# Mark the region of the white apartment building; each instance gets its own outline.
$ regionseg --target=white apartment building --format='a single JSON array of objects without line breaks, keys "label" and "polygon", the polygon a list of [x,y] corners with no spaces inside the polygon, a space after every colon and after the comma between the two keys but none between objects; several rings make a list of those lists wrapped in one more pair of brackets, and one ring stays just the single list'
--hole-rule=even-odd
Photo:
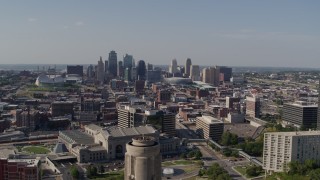
[{"label": "white apartment building", "polygon": [[305,160],[310,159],[316,160],[317,163],[320,164],[320,131],[301,131],[297,132],[277,132],[265,133],[264,136],[263,162],[263,167],[268,173],[288,171],[289,170],[288,163],[292,161],[304,162]]}]

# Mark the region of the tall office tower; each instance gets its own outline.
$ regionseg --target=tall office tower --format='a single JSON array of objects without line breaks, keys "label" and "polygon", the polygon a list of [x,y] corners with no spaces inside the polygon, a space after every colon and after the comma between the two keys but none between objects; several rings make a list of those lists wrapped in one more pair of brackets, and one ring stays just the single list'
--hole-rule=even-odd
[{"label": "tall office tower", "polygon": [[94,77],[94,69],[93,65],[89,65],[91,66],[88,66],[87,71],[87,78],[90,79]]},{"label": "tall office tower", "polygon": [[153,65],[149,63],[147,63],[147,69],[148,71],[152,71],[153,69]]},{"label": "tall office tower", "polygon": [[160,146],[158,142],[154,138],[150,136],[140,136],[132,138],[132,142],[127,143],[126,148],[127,152],[125,154],[125,165],[124,180],[161,180],[161,161]]},{"label": "tall office tower", "polygon": [[132,67],[131,70],[131,81],[135,81],[137,78],[137,68],[136,67]]},{"label": "tall office tower", "polygon": [[306,159],[307,160],[316,160],[319,164],[320,154],[320,145],[319,141],[320,137],[320,131],[299,131],[295,132],[272,132],[264,134],[263,159],[263,167],[268,173],[277,172],[287,172],[289,169],[289,163],[296,161],[300,163],[304,163]]},{"label": "tall office tower", "polygon": [[207,139],[211,138],[213,140],[217,142],[219,142],[223,133],[224,125],[223,121],[222,121],[210,116],[203,116],[201,117],[197,117],[196,124],[196,130],[202,138]]},{"label": "tall office tower", "polygon": [[110,73],[108,72],[109,66],[108,60],[105,60],[105,74],[106,74]]},{"label": "tall office tower", "polygon": [[205,83],[210,83],[211,75],[210,68],[204,68],[202,71],[202,81]]},{"label": "tall office tower", "polygon": [[223,66],[219,66],[218,69],[219,69],[220,77],[220,81],[230,82],[230,80],[232,76],[232,68]]},{"label": "tall office tower", "polygon": [[82,77],[83,75],[83,66],[78,65],[74,66],[69,66],[68,64],[67,69],[67,74],[76,74]]},{"label": "tall office tower", "polygon": [[185,73],[188,78],[190,75],[190,70],[192,63],[190,58],[189,57],[186,61],[185,69]]},{"label": "tall office tower", "polygon": [[146,81],[147,79],[148,83],[160,82],[161,80],[161,71],[157,70],[148,70],[147,72],[147,76]]},{"label": "tall office tower", "polygon": [[135,107],[125,106],[121,106],[118,110],[118,127],[121,128],[125,128],[138,127],[144,125],[144,117],[141,109]]},{"label": "tall office tower", "polygon": [[175,114],[171,113],[165,113],[164,115],[163,113],[162,128],[162,133],[164,133],[170,136],[175,136],[176,134],[176,125]]},{"label": "tall office tower", "polygon": [[177,61],[178,60],[174,59],[171,61],[170,72],[170,73],[175,74],[173,73],[177,73]]},{"label": "tall office tower", "polygon": [[117,53],[114,51],[110,51],[108,61],[109,65],[108,69],[110,74],[115,77],[117,76]]},{"label": "tall office tower", "polygon": [[251,97],[247,96],[246,99],[246,115],[253,118],[258,118],[260,115],[260,98],[259,98],[255,96]]},{"label": "tall office tower", "polygon": [[291,104],[284,104],[283,109],[283,119],[282,119],[284,123],[291,124],[295,126],[300,127],[302,126],[306,128],[312,128],[312,129],[317,127],[317,117],[318,107],[317,105],[309,104],[306,102],[303,102],[299,101]]},{"label": "tall office tower", "polygon": [[210,67],[210,84],[214,85],[215,86],[219,86],[220,82],[219,80],[220,74],[219,68],[215,67]]},{"label": "tall office tower", "polygon": [[124,62],[120,61],[118,63],[118,68],[117,73],[118,77],[121,77],[121,79],[124,75],[124,70],[123,63]]},{"label": "tall office tower", "polygon": [[191,65],[190,72],[190,76],[193,81],[199,81],[200,79],[200,70],[199,65]]},{"label": "tall office tower", "polygon": [[97,70],[97,81],[100,81],[98,82],[103,83],[104,81],[105,73],[104,68],[104,64],[102,60],[102,58],[100,55],[100,61],[98,61]]},{"label": "tall office tower", "polygon": [[132,77],[131,79],[132,73],[131,72],[131,68],[126,68],[124,72],[124,80],[127,82],[131,82],[131,81]]},{"label": "tall office tower", "polygon": [[123,63],[124,69],[128,68],[132,68],[134,66],[134,62],[133,57],[134,56],[126,54],[123,58]]},{"label": "tall office tower", "polygon": [[144,61],[143,60],[139,60],[141,61],[138,61],[137,68],[137,76],[139,80],[145,80],[146,78],[146,66]]}]

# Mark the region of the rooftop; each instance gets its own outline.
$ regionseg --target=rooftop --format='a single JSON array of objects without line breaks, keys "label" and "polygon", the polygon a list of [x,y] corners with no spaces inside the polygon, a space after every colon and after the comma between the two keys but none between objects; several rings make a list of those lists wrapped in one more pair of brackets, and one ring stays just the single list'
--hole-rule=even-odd
[{"label": "rooftop", "polygon": [[293,132],[274,132],[264,133],[267,134],[272,134],[279,135],[294,136],[306,136],[319,135],[320,137],[320,131],[295,131]]},{"label": "rooftop", "polygon": [[94,138],[85,133],[78,130],[64,130],[66,131],[61,131],[59,132],[59,136],[70,143],[81,144],[85,144],[85,145],[89,144],[93,144],[94,142]]},{"label": "rooftop", "polygon": [[141,127],[125,128],[116,128],[107,130],[106,128],[105,133],[109,136],[116,137],[133,136],[141,135],[146,134],[152,134],[158,132],[151,126],[139,126]]},{"label": "rooftop", "polygon": [[211,116],[204,116],[200,117],[197,117],[197,119],[200,119],[208,124],[211,124],[222,123],[224,122],[220,120]]}]

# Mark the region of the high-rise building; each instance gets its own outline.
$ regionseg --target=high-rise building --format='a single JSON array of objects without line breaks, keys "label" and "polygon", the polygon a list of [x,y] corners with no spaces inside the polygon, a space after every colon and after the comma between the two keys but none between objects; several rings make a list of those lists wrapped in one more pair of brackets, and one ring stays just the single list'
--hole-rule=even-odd
[{"label": "high-rise building", "polygon": [[205,83],[210,83],[211,77],[211,75],[210,68],[204,68],[202,71],[202,81]]},{"label": "high-rise building", "polygon": [[118,127],[121,128],[125,128],[138,127],[144,124],[144,117],[142,112],[140,108],[133,107],[127,106],[123,106],[118,109]]},{"label": "high-rise building", "polygon": [[134,66],[134,62],[133,57],[134,56],[126,54],[123,58],[123,63],[124,69],[128,68],[132,68]]},{"label": "high-rise building", "polygon": [[217,142],[221,140],[221,137],[223,133],[224,125],[223,121],[222,121],[210,116],[203,116],[201,117],[197,117],[196,124],[197,133],[203,138],[206,139],[212,138],[211,139]]},{"label": "high-rise building", "polygon": [[282,120],[286,123],[299,127],[304,126],[302,127],[309,128],[316,128],[317,126],[317,118],[318,106],[313,104],[311,105],[306,102],[297,102],[289,104],[284,104],[283,109],[283,116]]},{"label": "high-rise building", "polygon": [[148,83],[160,82],[161,80],[161,71],[157,70],[148,70],[147,73],[147,79]]},{"label": "high-rise building", "polygon": [[89,67],[88,65],[87,72],[87,78],[89,79],[94,78],[94,68],[91,64]]},{"label": "high-rise building", "polygon": [[124,72],[124,80],[127,82],[131,82],[132,80],[131,76],[132,78],[131,68],[129,68],[127,67]]},{"label": "high-rise building", "polygon": [[190,70],[192,63],[190,58],[189,57],[186,61],[185,69],[185,73],[188,78],[190,75]]},{"label": "high-rise building", "polygon": [[224,66],[219,66],[218,69],[219,67],[219,71],[221,76],[220,81],[230,82],[230,80],[232,76],[232,68]]},{"label": "high-rise building", "polygon": [[51,107],[51,113],[53,117],[59,116],[63,116],[72,114],[74,113],[74,109],[73,102],[69,101],[54,101],[56,102],[52,102]]},{"label": "high-rise building", "polygon": [[176,125],[175,114],[173,113],[165,113],[164,115],[163,113],[162,128],[162,133],[164,133],[170,136],[175,136],[176,134]]},{"label": "high-rise building", "polygon": [[124,62],[120,61],[118,63],[118,68],[117,73],[118,77],[121,77],[121,79],[124,75],[124,70],[123,63]]},{"label": "high-rise building", "polygon": [[200,69],[199,65],[191,65],[190,72],[190,76],[193,81],[199,81],[200,79]]},{"label": "high-rise building", "polygon": [[96,73],[97,71],[97,81],[101,83],[105,82],[104,81],[105,75],[104,64],[102,60],[102,58],[100,55],[100,60],[98,62],[97,69]]},{"label": "high-rise building", "polygon": [[139,60],[141,61],[138,61],[137,68],[137,76],[139,80],[145,80],[146,78],[146,66],[144,61],[143,60]]},{"label": "high-rise building", "polygon": [[164,90],[158,90],[157,95],[157,101],[160,102],[170,102],[171,100],[171,92],[168,90],[162,89]]},{"label": "high-rise building", "polygon": [[137,68],[136,67],[132,67],[131,70],[131,81],[135,81],[137,78]]},{"label": "high-rise building", "polygon": [[255,96],[252,97],[248,96],[246,98],[246,115],[253,118],[257,118],[260,117],[260,98],[259,98]]},{"label": "high-rise building", "polygon": [[83,66],[78,65],[74,66],[72,66],[68,65],[67,68],[67,74],[76,74],[82,77],[83,75]]},{"label": "high-rise building", "polygon": [[320,154],[320,145],[319,141],[320,137],[320,131],[298,131],[296,132],[272,132],[264,134],[263,159],[263,167],[268,173],[277,172],[283,172],[289,170],[289,163],[295,161],[300,163],[304,163],[306,159],[307,160],[316,160],[316,163],[319,164]]},{"label": "high-rise building", "polygon": [[106,74],[110,73],[108,71],[109,67],[109,63],[108,60],[105,60],[105,65],[104,63],[105,67],[104,70],[105,68],[105,74]]},{"label": "high-rise building", "polygon": [[153,65],[149,63],[147,63],[147,71],[152,71],[153,69]]},{"label": "high-rise building", "polygon": [[178,60],[174,59],[171,61],[170,72],[170,73],[174,74],[177,73],[178,69],[177,71],[177,61]]},{"label": "high-rise building", "polygon": [[110,51],[108,61],[109,65],[108,69],[109,71],[109,75],[110,73],[113,77],[117,77],[117,69],[118,71],[117,64],[118,66],[117,59],[117,53],[114,51]]},{"label": "high-rise building", "polygon": [[220,82],[219,80],[220,76],[220,72],[218,67],[210,67],[210,84],[211,84],[215,86],[219,86]]},{"label": "high-rise building", "polygon": [[161,180],[161,161],[160,146],[158,142],[154,138],[150,136],[141,136],[139,137],[134,137],[131,142],[127,143],[126,148],[127,152],[125,154],[125,165],[124,180]]}]

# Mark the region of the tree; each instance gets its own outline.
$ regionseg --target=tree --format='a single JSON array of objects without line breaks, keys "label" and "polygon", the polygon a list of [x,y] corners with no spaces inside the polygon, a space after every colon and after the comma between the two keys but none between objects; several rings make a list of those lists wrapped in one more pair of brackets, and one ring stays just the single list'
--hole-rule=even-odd
[{"label": "tree", "polygon": [[309,175],[310,179],[320,179],[320,169],[318,169],[310,171]]},{"label": "tree", "polygon": [[188,158],[191,158],[195,156],[195,152],[194,151],[190,151],[187,155]]},{"label": "tree", "polygon": [[89,178],[97,175],[97,168],[94,166],[89,165],[86,169],[87,169],[87,175]]},{"label": "tree", "polygon": [[195,157],[198,161],[202,156],[202,153],[198,150],[197,152],[196,150]]},{"label": "tree", "polygon": [[80,178],[79,177],[79,172],[76,166],[71,166],[70,170],[71,174],[72,177],[76,179]]},{"label": "tree", "polygon": [[257,176],[261,173],[262,169],[262,168],[263,167],[259,166],[253,165],[255,166],[251,166],[247,167],[246,172],[246,174],[253,177]]},{"label": "tree", "polygon": [[221,144],[226,146],[233,145],[234,145],[238,143],[238,136],[227,131],[228,132],[224,132],[222,135],[221,140]]}]

